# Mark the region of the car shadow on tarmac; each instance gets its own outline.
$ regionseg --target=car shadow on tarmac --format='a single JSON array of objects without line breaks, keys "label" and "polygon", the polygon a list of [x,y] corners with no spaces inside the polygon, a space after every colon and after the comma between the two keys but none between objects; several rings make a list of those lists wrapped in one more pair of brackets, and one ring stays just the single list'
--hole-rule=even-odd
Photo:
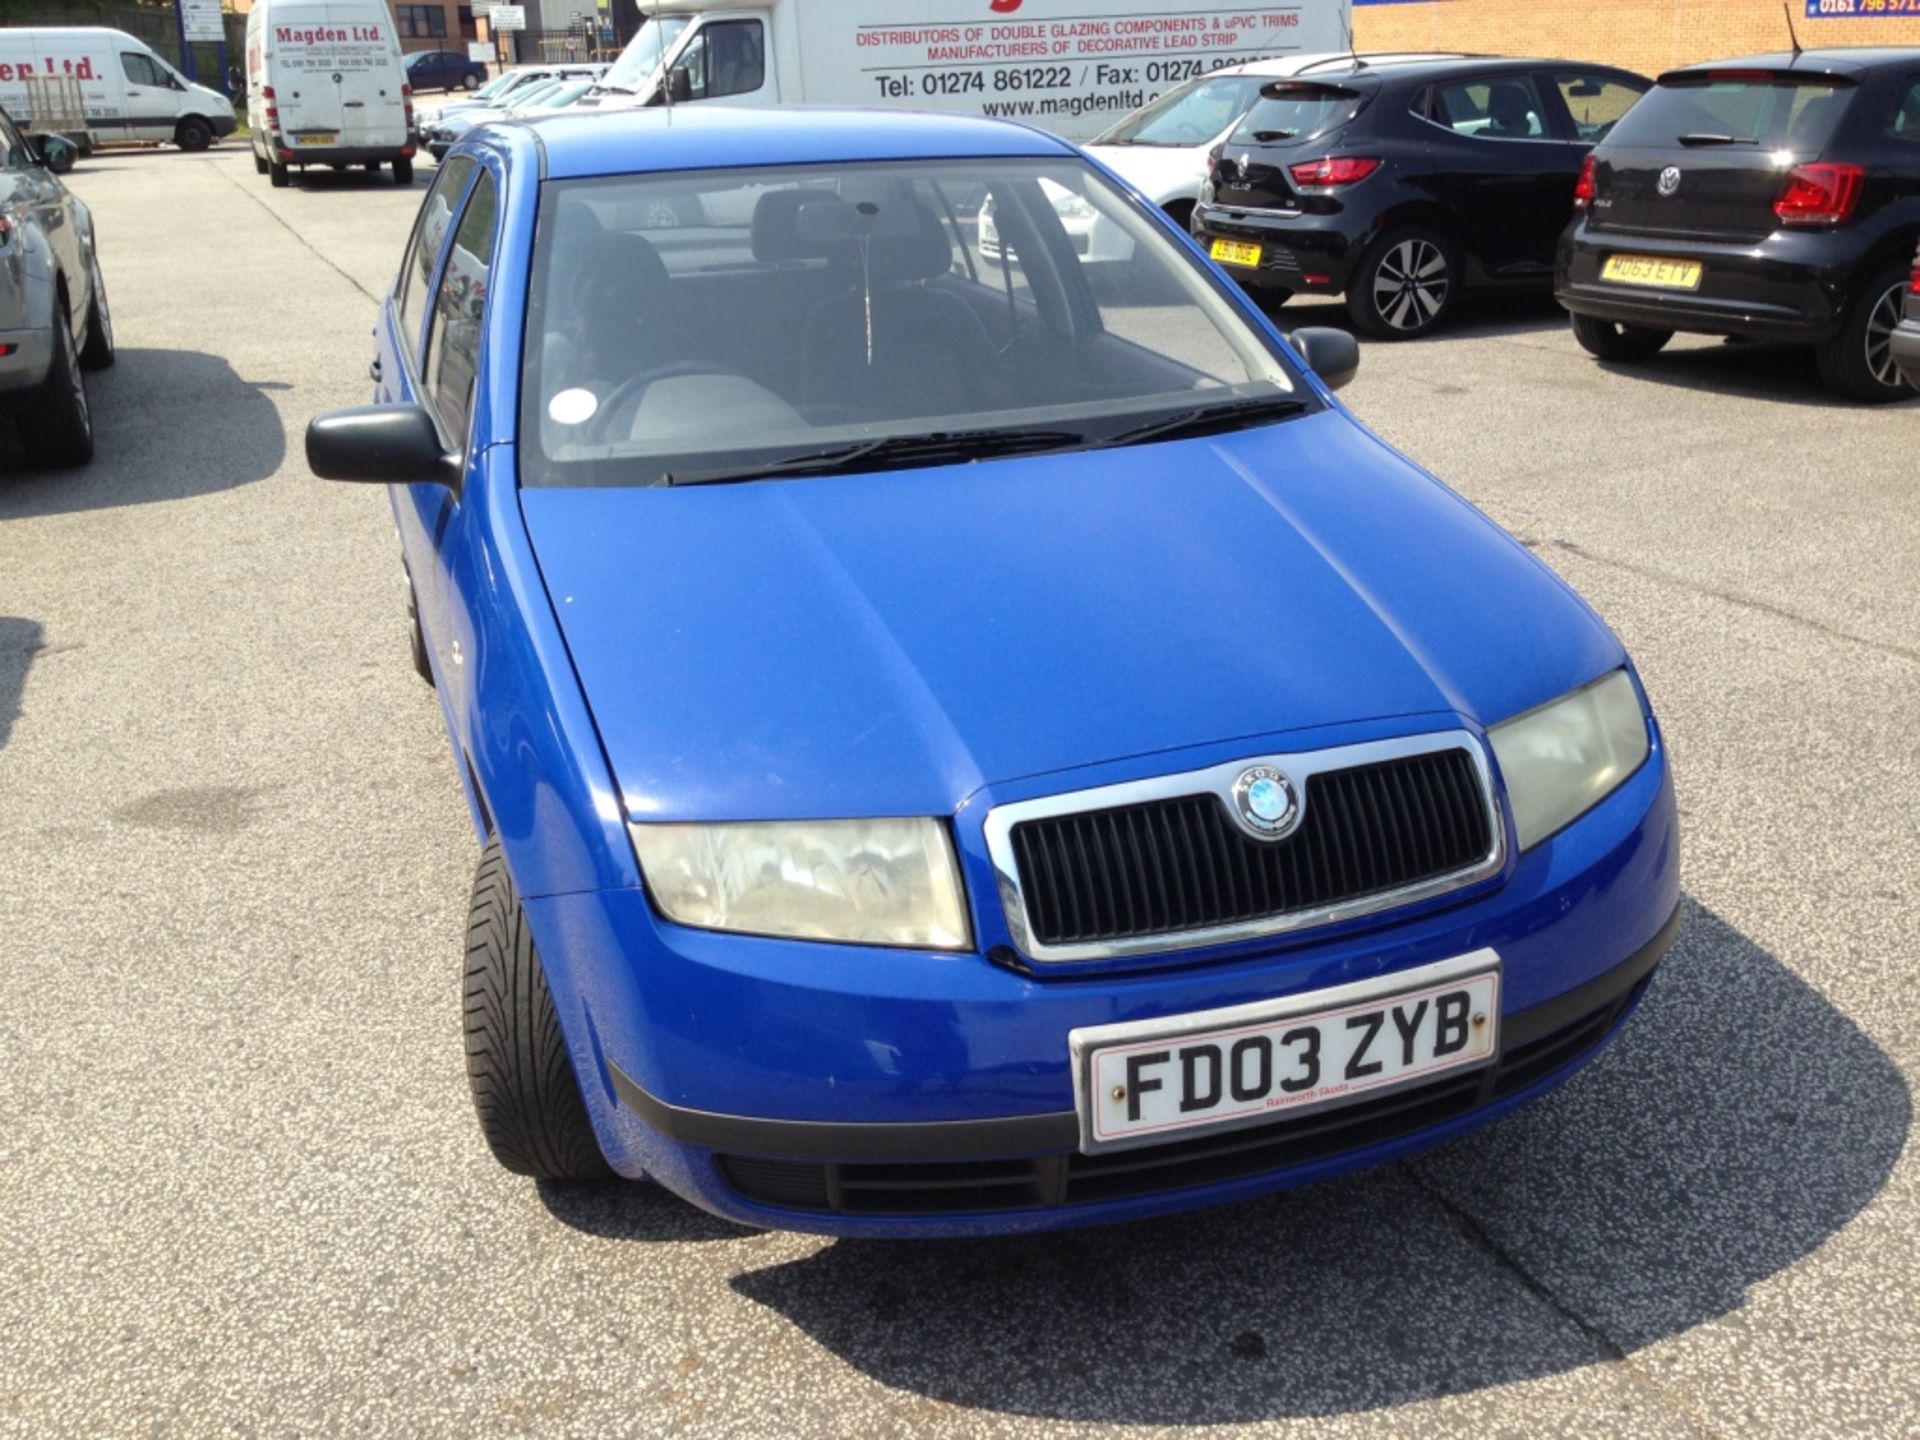
[{"label": "car shadow on tarmac", "polygon": [[45,646],[43,629],[39,622],[23,617],[0,614],[0,747],[5,747],[14,723],[22,712],[22,701],[27,673],[36,657]]},{"label": "car shadow on tarmac", "polygon": [[734,1279],[737,1292],[781,1314],[837,1356],[885,1386],[983,1410],[1077,1421],[1155,1425],[1234,1422],[1368,1410],[1574,1370],[1648,1345],[1740,1308],[1747,1289],[1799,1261],[1852,1220],[1884,1185],[1911,1127],[1911,1097],[1900,1071],[1865,1033],[1779,962],[1711,912],[1690,902],[1686,925],[1640,1011],[1609,1052],[1556,1094],[1492,1127],[1414,1161],[1252,1203],[1127,1226],[996,1241],[844,1242]]},{"label": "car shadow on tarmac", "polygon": [[[1596,362],[1609,372],[1638,381],[1725,396],[1826,409],[1871,411],[1879,407],[1847,400],[1825,389],[1811,346],[1732,342],[1681,336],[1666,349],[1645,361],[1629,364]],[[1912,402],[1893,402],[1895,410]]]},{"label": "car shadow on tarmac", "polygon": [[26,463],[11,425],[0,425],[0,521],[180,499],[230,489],[272,476],[279,469],[287,450],[284,425],[267,392],[288,388],[280,382],[250,382],[237,375],[223,357],[197,351],[121,348],[113,367],[86,377],[95,428],[95,457],[87,467],[65,471],[36,470]]},{"label": "car shadow on tarmac", "polygon": [[[1363,347],[1398,345],[1422,346],[1454,340],[1512,337],[1564,332],[1569,324],[1567,315],[1545,290],[1510,293],[1464,294],[1440,327],[1427,336],[1407,341],[1389,341],[1360,336]],[[1277,308],[1266,308],[1265,313],[1287,333],[1301,326],[1328,326],[1359,333],[1341,300],[1297,297]]]}]

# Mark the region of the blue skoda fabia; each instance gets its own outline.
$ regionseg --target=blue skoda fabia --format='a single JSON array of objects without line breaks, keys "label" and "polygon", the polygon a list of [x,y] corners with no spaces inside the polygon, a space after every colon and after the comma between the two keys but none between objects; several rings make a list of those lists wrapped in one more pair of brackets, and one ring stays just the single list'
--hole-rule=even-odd
[{"label": "blue skoda fabia", "polygon": [[756,1225],[867,1235],[1007,1232],[1109,1221],[1240,1199],[1384,1161],[1483,1125],[1568,1078],[1625,1023],[1676,926],[1675,801],[1659,733],[1622,645],[1569,588],[1486,518],[1371,434],[1331,397],[1358,357],[1339,332],[1280,334],[1159,214],[1065,143],[1007,123],[896,114],[696,109],[485,127],[441,166],[378,322],[378,404],[315,420],[307,450],[319,475],[390,484],[415,610],[416,664],[436,684],[482,846],[467,937],[465,1026],[472,1090],[484,1136],[507,1168],[538,1177],[643,1176],[714,1212]]}]

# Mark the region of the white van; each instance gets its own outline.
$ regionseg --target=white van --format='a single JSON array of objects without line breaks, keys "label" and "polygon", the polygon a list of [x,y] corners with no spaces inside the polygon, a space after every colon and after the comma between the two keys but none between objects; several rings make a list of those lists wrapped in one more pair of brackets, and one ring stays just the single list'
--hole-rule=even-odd
[{"label": "white van", "polygon": [[277,187],[289,184],[291,169],[322,164],[339,170],[358,163],[373,171],[389,162],[400,185],[412,184],[415,147],[411,95],[392,16],[383,0],[257,0],[248,14],[246,34],[248,107],[256,168]]},{"label": "white van", "polygon": [[811,103],[948,111],[1019,119],[1070,138],[1086,137],[1176,85],[1229,65],[1301,52],[1346,49],[1351,0],[1246,0],[1237,8],[1193,7],[1190,0],[1059,0],[1022,7],[1022,0],[980,0],[969,19],[956,19],[951,0],[735,0],[649,0],[645,23],[591,97],[602,107],[656,103],[664,85],[676,104],[715,100],[731,105]]},{"label": "white van", "polygon": [[187,80],[143,42],[120,30],[97,27],[28,28],[0,28],[0,103],[24,130],[34,129],[28,82],[35,76],[62,75],[77,79],[89,135],[94,143],[170,141],[187,150],[202,150],[237,127],[233,105],[223,94]]}]

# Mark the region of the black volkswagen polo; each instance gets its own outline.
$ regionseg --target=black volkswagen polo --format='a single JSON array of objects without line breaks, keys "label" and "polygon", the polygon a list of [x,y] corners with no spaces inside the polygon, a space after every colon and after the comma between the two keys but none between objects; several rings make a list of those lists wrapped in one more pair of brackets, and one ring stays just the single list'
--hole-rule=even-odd
[{"label": "black volkswagen polo", "polygon": [[1632,72],[1568,62],[1454,56],[1378,65],[1344,56],[1262,87],[1258,101],[1214,155],[1193,218],[1193,231],[1216,261],[1270,303],[1297,292],[1344,295],[1358,328],[1380,338],[1409,338],[1440,324],[1464,287],[1548,285],[1558,236],[1568,219],[1583,158],[1652,83]]},{"label": "black volkswagen polo", "polygon": [[1766,54],[1668,72],[1595,151],[1579,185],[1580,213],[1564,235],[1557,258],[1556,291],[1584,348],[1605,360],[1630,361],[1652,356],[1677,330],[1813,345],[1829,389],[1864,402],[1911,396],[1891,346],[1920,226],[1920,49],[1859,48]]}]

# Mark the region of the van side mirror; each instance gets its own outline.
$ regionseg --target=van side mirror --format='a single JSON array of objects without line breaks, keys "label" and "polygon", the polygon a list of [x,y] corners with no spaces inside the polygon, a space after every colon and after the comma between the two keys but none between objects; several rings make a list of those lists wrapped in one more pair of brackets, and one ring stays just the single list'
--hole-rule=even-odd
[{"label": "van side mirror", "polygon": [[423,406],[409,404],[378,404],[339,410],[314,417],[307,429],[305,442],[308,465],[317,478],[374,484],[439,483],[459,494],[463,466],[461,456],[443,449],[433,418]]},{"label": "van side mirror", "polygon": [[675,66],[670,69],[662,84],[662,90],[665,98],[671,103],[687,103],[693,99],[691,76],[688,70],[683,66]]},{"label": "van side mirror", "polygon": [[1331,327],[1301,327],[1292,332],[1289,339],[1309,367],[1330,390],[1339,390],[1352,380],[1359,366],[1360,348],[1354,336],[1343,330]]}]

